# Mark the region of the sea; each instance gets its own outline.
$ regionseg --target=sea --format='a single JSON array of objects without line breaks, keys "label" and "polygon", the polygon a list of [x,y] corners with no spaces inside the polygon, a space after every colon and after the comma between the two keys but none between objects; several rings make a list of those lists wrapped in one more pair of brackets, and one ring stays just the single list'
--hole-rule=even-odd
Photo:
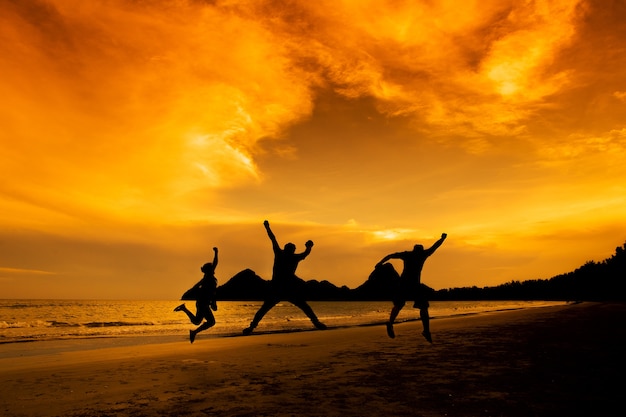
[{"label": "sea", "polygon": [[[188,339],[190,329],[196,328],[184,313],[173,311],[182,301],[166,300],[155,301],[137,300],[50,300],[38,299],[28,300],[6,299],[0,301],[0,355],[4,346],[23,344],[36,345],[43,342],[97,339],[111,339],[120,340],[141,338],[143,343],[184,340]],[[388,302],[332,302],[309,302],[322,322],[331,328],[381,325],[387,321],[392,304]],[[432,320],[440,318],[566,304],[561,301],[431,301],[429,310]],[[220,301],[214,314],[217,324],[197,337],[206,339],[241,335],[260,306],[261,302]],[[272,333],[306,331],[315,329],[302,311],[288,302],[283,302],[270,310],[256,329],[255,333]],[[398,316],[398,322],[419,320],[419,310],[408,303]],[[195,302],[185,303],[191,311],[195,313]]]}]

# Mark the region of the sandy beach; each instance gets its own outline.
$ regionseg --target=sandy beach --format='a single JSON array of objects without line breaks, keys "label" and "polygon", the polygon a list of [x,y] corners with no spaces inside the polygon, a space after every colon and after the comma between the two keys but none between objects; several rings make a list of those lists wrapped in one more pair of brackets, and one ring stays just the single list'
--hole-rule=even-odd
[{"label": "sandy beach", "polygon": [[626,335],[626,304],[583,303],[577,304],[481,314],[449,319],[437,319],[432,322],[433,344],[427,343],[421,336],[421,323],[415,322],[397,324],[395,340],[388,338],[383,326],[331,329],[324,331],[253,335],[246,337],[199,338],[192,346],[183,337],[177,342],[97,348],[81,349],[79,340],[69,349],[0,358],[0,413],[4,416],[387,416],[623,416],[623,405]]}]

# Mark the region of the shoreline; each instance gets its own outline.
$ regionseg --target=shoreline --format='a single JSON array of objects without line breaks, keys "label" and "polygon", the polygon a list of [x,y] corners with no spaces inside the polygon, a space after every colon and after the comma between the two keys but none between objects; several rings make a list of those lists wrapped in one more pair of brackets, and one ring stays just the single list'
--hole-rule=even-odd
[{"label": "shoreline", "polygon": [[[45,350],[47,346],[56,344],[67,345],[74,340],[79,340],[89,348],[91,340],[98,340],[108,345],[119,345],[161,343],[165,341],[176,341],[178,335],[186,340],[188,328],[191,324],[186,324],[174,331],[153,331],[150,327],[143,333],[119,333],[55,335],[37,334],[37,329],[31,337],[25,335],[0,338],[0,359],[7,356],[7,351],[16,350],[16,348],[9,347],[15,344],[24,344],[26,350],[35,350],[35,346]],[[431,307],[431,320],[475,315],[491,311],[509,311],[527,308],[538,308],[550,306],[570,304],[564,301],[543,301],[541,305],[528,305],[507,307],[490,310],[480,310],[465,312],[438,311],[437,307]],[[240,330],[247,326],[247,322],[241,322],[239,327],[228,326],[224,328],[224,322],[218,320],[217,326],[202,333],[200,338],[209,338],[234,337],[241,336]],[[315,330],[309,326],[309,321],[304,317],[299,317],[301,327],[283,328],[267,323],[255,330],[255,334],[261,334],[294,333]],[[329,323],[322,319],[329,328],[338,329],[343,328],[377,326],[383,325],[387,322],[388,311],[385,311],[377,320],[353,323],[342,323],[336,321]],[[419,321],[419,316],[407,317],[402,313],[395,323]],[[73,323],[63,327],[74,328],[81,328],[80,324]],[[385,302],[386,309],[390,303]],[[116,329],[117,325],[109,328]],[[154,326],[155,330],[159,324]]]},{"label": "shoreline", "polygon": [[[176,334],[150,335],[105,335],[42,339],[32,339],[0,342],[0,366],[3,359],[37,356],[51,354],[108,348],[138,346],[179,342],[183,341],[188,342],[188,336],[184,333]],[[453,319],[460,319],[477,315],[493,313],[501,313],[529,309],[569,305],[568,303],[543,306],[516,307],[485,311],[462,313],[431,317],[431,323],[436,323],[440,320]],[[266,335],[293,334],[318,330],[311,327],[274,330],[256,330],[251,336]],[[245,337],[240,332],[220,333],[212,333],[210,329],[198,336],[198,341],[205,340],[209,341],[217,339]],[[327,330],[337,330],[366,327],[385,327],[386,320],[377,322],[343,325],[329,326]],[[414,318],[401,318],[396,321],[396,326],[406,323],[420,323],[420,317]]]},{"label": "shoreline", "polygon": [[0,359],[0,383],[3,387],[1,411],[4,416],[104,416],[223,415],[234,416],[255,415],[362,416],[395,415],[440,416],[493,416],[616,415],[622,391],[620,381],[625,369],[622,349],[626,340],[626,304],[581,303],[435,319],[431,324],[434,344],[430,345],[421,336],[421,323],[413,321],[396,324],[396,339],[388,338],[383,325],[287,333],[253,334],[249,336],[198,339],[193,345],[186,341],[51,352],[47,354]]}]

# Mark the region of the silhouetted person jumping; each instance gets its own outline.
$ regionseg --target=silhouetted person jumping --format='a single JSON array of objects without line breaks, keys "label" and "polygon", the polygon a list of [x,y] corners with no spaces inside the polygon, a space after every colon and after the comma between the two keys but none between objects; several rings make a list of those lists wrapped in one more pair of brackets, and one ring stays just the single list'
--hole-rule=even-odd
[{"label": "silhouetted person jumping", "polygon": [[393,325],[400,311],[406,303],[406,299],[414,299],[414,308],[420,308],[420,318],[423,324],[423,335],[428,342],[432,343],[429,324],[428,301],[421,286],[421,272],[426,259],[438,249],[446,238],[447,234],[443,233],[440,239],[433,244],[428,250],[419,244],[415,245],[412,251],[408,251],[393,253],[386,256],[376,265],[376,269],[380,267],[386,262],[391,259],[401,259],[404,265],[402,273],[395,289],[394,290],[393,307],[390,314],[389,322],[386,324],[389,337],[394,338],[395,336]]},{"label": "silhouetted person jumping", "polygon": [[249,327],[243,330],[243,335],[249,335],[257,326],[266,313],[278,303],[282,300],[286,300],[298,307],[308,316],[316,328],[321,330],[326,329],[325,325],[319,321],[317,317],[305,300],[304,293],[304,282],[294,274],[299,262],[308,256],[314,243],[309,239],[305,244],[306,248],[304,252],[297,254],[295,252],[296,246],[292,243],[285,244],[284,249],[281,249],[273,233],[270,228],[269,222],[265,220],[264,225],[271,241],[274,253],[274,258],[273,271],[269,294],[263,304],[255,315]]},{"label": "silhouetted person jumping", "polygon": [[[194,330],[190,330],[190,342],[193,343],[197,334],[202,331],[206,330],[215,325],[216,321],[211,310],[217,311],[216,293],[217,279],[214,274],[218,263],[218,250],[215,246],[214,251],[214,258],[212,263],[207,263],[202,266],[201,270],[204,274],[202,279],[183,295],[183,299],[196,299],[196,314],[191,313],[186,307],[184,303],[175,308],[174,311],[182,311],[186,313],[192,323],[199,326]],[[202,323],[203,319],[207,321]]]}]

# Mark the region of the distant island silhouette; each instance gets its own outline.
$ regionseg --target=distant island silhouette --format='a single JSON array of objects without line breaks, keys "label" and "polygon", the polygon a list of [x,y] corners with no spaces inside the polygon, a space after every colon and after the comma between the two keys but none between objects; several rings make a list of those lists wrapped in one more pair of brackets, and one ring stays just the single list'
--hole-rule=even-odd
[{"label": "distant island silhouette", "polygon": [[[424,285],[424,289],[428,295],[428,299],[436,301],[507,300],[552,300],[575,301],[626,301],[626,241],[622,247],[617,247],[614,255],[600,262],[589,261],[573,271],[555,276],[549,279],[534,279],[522,281],[511,281],[500,285],[480,288],[476,286],[436,290]],[[388,283],[394,272],[386,268],[380,268],[371,273],[364,283],[353,289],[343,286],[339,287],[326,280],[309,280],[305,282],[307,299],[311,301],[390,301],[392,296]],[[245,269],[217,288],[217,299],[227,301],[262,301],[269,288],[269,281],[262,278],[250,269]]]}]

